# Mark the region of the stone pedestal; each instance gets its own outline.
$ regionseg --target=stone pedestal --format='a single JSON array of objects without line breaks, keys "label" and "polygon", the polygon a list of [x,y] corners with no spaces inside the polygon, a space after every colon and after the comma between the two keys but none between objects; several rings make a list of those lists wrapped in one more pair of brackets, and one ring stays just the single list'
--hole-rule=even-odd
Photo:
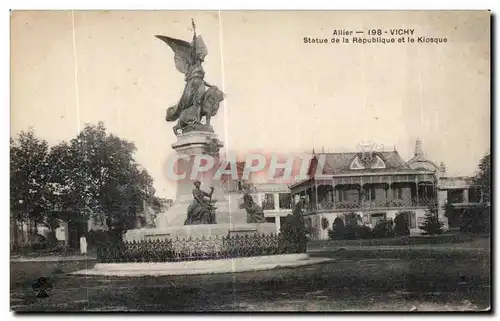
[{"label": "stone pedestal", "polygon": [[[180,135],[172,147],[183,160],[178,162],[175,168],[177,174],[186,173],[186,178],[177,182],[176,201],[166,212],[158,214],[155,223],[156,228],[146,228],[130,230],[125,234],[125,241],[136,241],[163,238],[211,237],[226,236],[230,233],[241,233],[245,234],[252,233],[267,234],[276,233],[275,223],[248,224],[246,210],[239,207],[242,201],[243,194],[236,192],[229,192],[229,182],[224,183],[219,179],[214,179],[214,171],[219,167],[214,165],[214,170],[196,177],[201,183],[201,189],[206,192],[210,192],[210,187],[215,188],[211,199],[216,200],[216,224],[194,225],[184,225],[187,215],[188,208],[193,202],[192,191],[194,187],[193,183],[195,179],[191,179],[191,172],[193,163],[197,155],[206,153],[207,146],[215,141],[219,147],[224,146],[213,132],[194,131]],[[216,164],[220,161],[216,159]]]},{"label": "stone pedestal", "polygon": [[271,223],[258,223],[230,224],[225,223],[221,224],[215,224],[193,225],[179,226],[168,228],[153,228],[135,229],[127,231],[126,238],[127,241],[155,240],[160,239],[186,239],[190,237],[193,238],[212,238],[238,235],[243,236],[249,234],[253,234],[257,233],[261,235],[277,234],[276,233],[275,225]]}]

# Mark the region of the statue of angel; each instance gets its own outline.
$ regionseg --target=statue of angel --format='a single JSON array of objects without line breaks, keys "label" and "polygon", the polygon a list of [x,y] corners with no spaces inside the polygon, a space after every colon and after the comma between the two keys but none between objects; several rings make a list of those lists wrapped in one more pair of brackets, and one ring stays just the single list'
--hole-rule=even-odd
[{"label": "statue of angel", "polygon": [[[213,86],[204,81],[205,73],[202,66],[204,59],[208,53],[206,46],[201,36],[196,35],[195,27],[193,22],[194,35],[192,43],[177,39],[159,35],[155,36],[169,45],[174,52],[174,59],[176,68],[185,75],[186,84],[179,102],[175,105],[167,109],[166,121],[179,121],[174,128],[174,133],[179,136],[179,131],[184,132],[190,129],[207,130],[211,130],[210,123],[210,117],[214,116],[218,110],[219,104],[224,98],[223,93],[215,86]],[[200,122],[204,115],[207,123],[203,126]],[[209,87],[208,91],[205,87]]]}]

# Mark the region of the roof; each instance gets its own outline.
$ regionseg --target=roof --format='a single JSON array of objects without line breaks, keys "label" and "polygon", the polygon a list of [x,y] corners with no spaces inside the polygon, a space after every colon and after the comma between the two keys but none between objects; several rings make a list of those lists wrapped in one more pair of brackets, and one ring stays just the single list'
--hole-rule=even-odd
[{"label": "roof", "polygon": [[435,172],[439,169],[437,165],[433,162],[425,157],[422,146],[422,141],[419,139],[417,139],[415,147],[415,151],[414,156],[407,163],[412,169],[419,170],[433,171]]},{"label": "roof", "polygon": [[[362,153],[347,152],[345,153],[319,153],[315,154],[316,160],[322,155],[326,155],[325,166],[323,170],[323,174],[329,174],[333,175],[337,174],[358,173],[370,173],[393,172],[404,172],[413,171],[401,157],[397,151],[391,151],[389,152],[374,152],[373,155],[379,157],[385,163],[385,168],[375,168],[353,169],[350,168],[352,163],[357,157],[362,158]],[[314,174],[315,170],[310,169],[310,174]],[[311,161],[311,167],[313,167],[315,162]]]},{"label": "roof", "polygon": [[418,167],[422,167],[427,169],[429,170],[436,171],[438,170],[438,166],[433,162],[429,160],[422,155],[416,155],[408,161],[408,166],[409,164],[412,168],[417,169]]},{"label": "roof", "polygon": [[440,189],[455,189],[466,188],[470,187],[475,186],[474,178],[472,177],[454,176],[456,177],[441,177],[439,180],[439,185]]}]

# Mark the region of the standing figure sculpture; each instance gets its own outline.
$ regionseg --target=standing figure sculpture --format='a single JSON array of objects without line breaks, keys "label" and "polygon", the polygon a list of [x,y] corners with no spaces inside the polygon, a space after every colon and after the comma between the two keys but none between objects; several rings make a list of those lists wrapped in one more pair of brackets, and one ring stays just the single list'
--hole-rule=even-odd
[{"label": "standing figure sculpture", "polygon": [[201,183],[200,181],[195,181],[194,184],[195,187],[192,192],[194,200],[192,204],[188,208],[187,218],[184,225],[211,224],[216,224],[215,213],[215,208],[214,206],[215,200],[211,200],[214,189],[212,186],[210,193],[206,193],[200,189]]},{"label": "standing figure sculpture", "polygon": [[[192,43],[177,39],[159,35],[155,36],[169,45],[174,52],[174,59],[176,68],[185,75],[186,84],[179,102],[175,105],[167,109],[166,121],[178,121],[173,129],[175,134],[178,135],[183,132],[195,130],[208,131],[212,132],[213,130],[210,125],[210,118],[216,114],[218,110],[220,102],[224,99],[224,94],[215,86],[211,85],[204,81],[205,73],[202,64],[208,52],[201,36],[197,36],[194,21],[192,22],[194,33]],[[204,115],[206,119],[206,123],[202,125],[201,120]]]}]

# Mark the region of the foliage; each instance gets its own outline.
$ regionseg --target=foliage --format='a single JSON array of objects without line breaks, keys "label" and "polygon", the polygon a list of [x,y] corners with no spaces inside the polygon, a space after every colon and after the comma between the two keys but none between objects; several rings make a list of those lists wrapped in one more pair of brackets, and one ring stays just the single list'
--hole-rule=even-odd
[{"label": "foliage", "polygon": [[384,238],[393,237],[395,233],[394,232],[394,221],[390,220],[383,219],[378,221],[373,229],[373,237],[376,238]]},{"label": "foliage", "polygon": [[304,203],[299,201],[295,207],[292,214],[285,217],[285,221],[281,228],[281,234],[282,240],[290,253],[305,253],[307,244],[307,230],[302,216]]},{"label": "foliage", "polygon": [[333,240],[338,239],[342,239],[344,238],[345,226],[343,221],[341,218],[337,217],[334,221],[331,230],[328,230],[328,234],[329,238]]},{"label": "foliage", "polygon": [[75,138],[68,142],[62,142],[50,148],[47,142],[36,137],[33,131],[23,132],[10,140],[10,176],[10,206],[12,219],[23,222],[33,222],[35,226],[41,222],[53,232],[59,225],[62,212],[79,215],[78,220],[85,220],[91,217],[98,223],[105,223],[112,235],[119,234],[135,226],[137,215],[143,211],[145,200],[150,204],[154,211],[161,211],[163,206],[156,196],[151,176],[134,161],[134,154],[136,149],[133,143],[107,132],[102,122],[96,125],[87,125]]},{"label": "foliage", "polygon": [[491,155],[489,151],[480,161],[477,172],[474,179],[475,183],[481,187],[483,203],[488,204],[491,200]]},{"label": "foliage", "polygon": [[462,212],[460,228],[461,232],[476,233],[480,233],[484,232],[489,233],[490,231],[490,221],[491,209],[488,205],[475,208],[467,208]]},{"label": "foliage", "polygon": [[395,218],[394,221],[394,231],[395,235],[400,236],[408,235],[410,234],[409,225],[410,216],[412,212],[408,211],[402,211],[397,213]]},{"label": "foliage", "polygon": [[447,219],[449,228],[453,228],[460,227],[462,224],[462,216],[465,210],[465,209],[456,207],[449,203],[445,205],[445,210],[444,215]]},{"label": "foliage", "polygon": [[359,227],[361,220],[362,222],[361,216],[355,213],[347,213],[345,216],[345,222],[346,220],[344,231],[344,238],[347,239],[356,239],[356,233],[359,232]]},{"label": "foliage", "polygon": [[345,218],[346,222],[345,225],[342,219],[338,217],[335,219],[331,230],[328,231],[328,235],[330,239],[344,239],[353,240],[358,238],[365,239],[369,239],[373,237],[372,229],[366,225],[361,225],[361,216],[353,212],[345,214]]},{"label": "foliage", "polygon": [[325,230],[329,227],[329,222],[327,218],[326,217],[322,217],[321,220],[322,229]]},{"label": "foliage", "polygon": [[[54,209],[58,206],[59,199],[55,194],[54,173],[57,172],[51,154],[48,143],[44,140],[37,138],[33,130],[29,130],[20,132],[17,137],[10,139],[10,205],[11,219],[20,222],[24,222],[28,224],[29,228],[28,233],[30,243],[37,242],[36,231],[37,224],[43,223],[51,230],[52,234],[59,225]],[[56,237],[49,238],[52,240]]]},{"label": "foliage", "polygon": [[423,236],[424,235],[433,235],[442,234],[443,232],[443,222],[439,219],[438,214],[436,210],[428,210],[425,215],[425,219],[423,223],[418,227],[423,230],[424,230]]},{"label": "foliage", "polygon": [[35,234],[31,243],[30,246],[32,250],[39,250],[47,248],[48,244],[46,239],[43,235],[37,234]]},{"label": "foliage", "polygon": [[358,237],[362,239],[369,239],[373,238],[373,232],[371,228],[367,225],[358,225],[355,229],[355,237],[358,238]]},{"label": "foliage", "polygon": [[86,236],[87,244],[89,249],[95,249],[105,245],[109,243],[114,243],[110,238],[110,234],[108,231],[102,230],[91,230],[86,233],[85,238]]},{"label": "foliage", "polygon": [[26,222],[30,220],[40,221],[41,208],[45,205],[44,190],[46,187],[44,178],[46,177],[46,163],[48,152],[48,145],[46,141],[38,139],[31,128],[28,132],[22,132],[15,138],[10,140],[10,188],[10,210],[17,220]]}]

